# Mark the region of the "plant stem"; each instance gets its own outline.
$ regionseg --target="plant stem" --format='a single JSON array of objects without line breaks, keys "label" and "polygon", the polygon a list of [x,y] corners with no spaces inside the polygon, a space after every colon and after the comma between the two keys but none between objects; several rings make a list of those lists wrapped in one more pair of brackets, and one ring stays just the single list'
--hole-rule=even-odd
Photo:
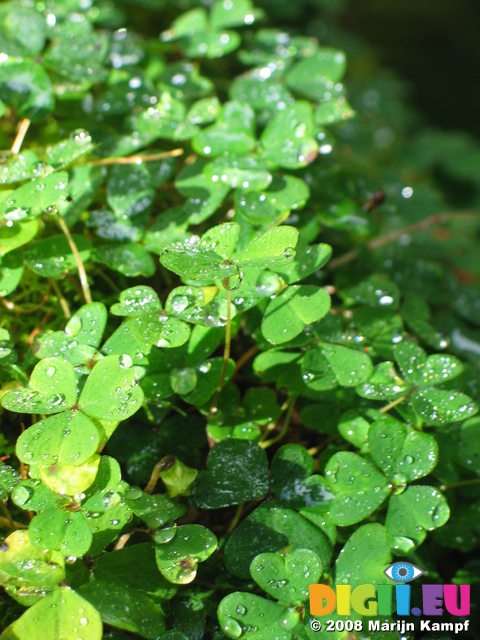
[{"label": "plant stem", "polygon": [[19,153],[23,142],[27,132],[30,125],[30,121],[28,118],[24,118],[19,124],[16,136],[11,148],[12,153],[17,154]]},{"label": "plant stem", "polygon": [[328,437],[320,444],[307,450],[307,451],[312,457],[316,455],[325,449],[326,449],[329,444],[340,438],[339,434],[335,435],[333,435]]},{"label": "plant stem", "polygon": [[175,456],[168,455],[165,456],[155,465],[148,483],[144,490],[145,493],[151,494],[153,491],[160,477],[160,474],[166,465],[169,465],[176,460]]},{"label": "plant stem", "polygon": [[20,314],[30,314],[35,312],[42,308],[44,304],[48,301],[48,292],[43,298],[41,303],[31,308],[27,309],[23,308],[8,300],[4,298],[0,298],[0,303],[4,306],[10,311]]},{"label": "plant stem", "polygon": [[83,262],[77,247],[63,218],[59,215],[57,215],[57,220],[60,227],[66,238],[74,256],[76,262],[84,298],[86,303],[92,303],[92,299],[85,269]]},{"label": "plant stem", "polygon": [[227,278],[222,282],[226,290],[227,300],[227,317],[226,326],[225,343],[223,361],[219,382],[212,400],[209,415],[216,413],[217,409],[218,400],[224,384],[230,356],[231,340],[231,306],[232,298],[231,291],[229,287],[229,278]]},{"label": "plant stem", "polygon": [[169,407],[170,408],[183,417],[187,417],[188,413],[176,405],[170,402]]},{"label": "plant stem", "polygon": [[83,292],[81,287],[74,275],[72,273],[68,273],[67,276],[68,279],[72,284],[80,297],[83,297]]},{"label": "plant stem", "polygon": [[271,433],[275,430],[276,426],[276,422],[269,422],[266,426],[258,442],[259,446],[263,446],[263,443]]},{"label": "plant stem", "polygon": [[108,275],[104,273],[102,269],[95,269],[95,274],[102,278],[114,292],[119,293],[121,290],[113,281]]},{"label": "plant stem", "polygon": [[102,166],[120,164],[124,165],[129,164],[140,164],[144,162],[150,162],[169,157],[177,157],[183,155],[184,151],[180,148],[178,148],[170,151],[141,156],[142,155],[135,155],[124,157],[110,157],[89,163],[92,166]]},{"label": "plant stem", "polygon": [[228,535],[229,534],[233,532],[237,526],[241,518],[243,512],[244,504],[245,503],[240,503],[237,507],[235,514],[227,530]]},{"label": "plant stem", "polygon": [[14,529],[16,528],[12,517],[7,507],[5,502],[2,501],[0,504],[3,512],[5,516],[9,523],[10,528]]},{"label": "plant stem", "polygon": [[152,493],[157,483],[160,476],[160,473],[163,467],[163,461],[160,461],[155,465],[148,483],[145,488],[143,492],[150,494]]},{"label": "plant stem", "polygon": [[238,360],[236,364],[235,370],[235,374],[258,352],[258,347],[259,346],[255,345],[249,349],[244,353],[242,355]]},{"label": "plant stem", "polygon": [[51,310],[47,312],[43,318],[36,326],[32,331],[29,336],[26,344],[30,347],[32,345],[35,338],[42,329],[52,314]]},{"label": "plant stem", "polygon": [[0,517],[0,526],[2,527],[16,529],[28,529],[28,525],[13,520],[11,521],[5,517]]},{"label": "plant stem", "polygon": [[474,479],[462,481],[457,482],[450,485],[443,485],[439,488],[443,491],[444,491],[465,486],[475,485],[480,483],[480,478],[476,478]]},{"label": "plant stem", "polygon": [[149,535],[149,532],[143,529],[135,528],[133,530],[120,536],[114,548],[114,551],[120,550],[124,548],[125,545],[133,534],[133,533],[138,532],[143,533]]},{"label": "plant stem", "polygon": [[[389,232],[367,243],[366,247],[371,250],[375,250],[383,246],[394,242],[404,235],[428,229],[430,226],[456,220],[473,219],[480,218],[480,212],[469,211],[451,212],[432,215],[420,221]],[[331,260],[327,266],[328,270],[335,270],[353,261],[358,258],[360,254],[360,250],[353,250]]]},{"label": "plant stem", "polygon": [[381,413],[386,413],[409,397],[413,391],[414,390],[410,390],[410,391],[402,396],[391,402],[378,411]]},{"label": "plant stem", "polygon": [[129,532],[120,536],[114,548],[114,551],[120,550],[124,548],[125,544],[127,543],[133,532]]},{"label": "plant stem", "polygon": [[282,427],[279,433],[273,438],[264,442],[260,442],[259,444],[264,450],[282,440],[285,436],[288,430],[296,401],[296,397],[290,397],[287,401],[287,409]]},{"label": "plant stem", "polygon": [[66,300],[56,282],[54,278],[49,278],[49,281],[57,296],[59,301],[59,303],[66,318],[69,319],[71,316],[71,312],[68,304]]}]

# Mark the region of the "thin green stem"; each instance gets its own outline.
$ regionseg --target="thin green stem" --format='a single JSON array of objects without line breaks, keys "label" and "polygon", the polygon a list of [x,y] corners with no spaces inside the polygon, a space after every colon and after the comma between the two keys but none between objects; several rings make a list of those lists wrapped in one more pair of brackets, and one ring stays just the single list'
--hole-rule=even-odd
[{"label": "thin green stem", "polygon": [[68,242],[76,262],[83,294],[86,303],[92,303],[92,299],[84,265],[77,247],[63,218],[59,215],[57,215],[57,221]]},{"label": "thin green stem", "polygon": [[238,525],[242,515],[244,507],[244,503],[240,503],[237,507],[235,514],[227,530],[227,533],[230,534],[233,532]]},{"label": "thin green stem", "polygon": [[30,124],[30,120],[26,118],[20,122],[14,142],[11,148],[12,153],[17,154],[19,153]]},{"label": "thin green stem", "polygon": [[169,403],[169,408],[170,408],[177,413],[183,417],[187,417],[187,412],[183,410],[183,409],[172,403]]},{"label": "thin green stem", "polygon": [[170,466],[174,460],[176,456],[168,455],[163,458],[155,465],[148,483],[143,492],[150,494],[152,493],[165,466]]},{"label": "thin green stem", "polygon": [[12,521],[5,517],[0,517],[0,527],[8,528],[13,529],[28,529],[28,525],[12,520]]},{"label": "thin green stem", "polygon": [[480,478],[477,478],[469,480],[461,481],[454,483],[450,485],[443,485],[440,487],[442,491],[446,491],[452,489],[467,486],[478,484],[480,483]]},{"label": "thin green stem", "polygon": [[242,355],[238,360],[236,364],[235,370],[235,374],[244,366],[246,362],[248,362],[251,358],[255,356],[258,351],[258,347],[259,346],[255,345],[254,346],[242,354]]},{"label": "thin green stem", "polygon": [[9,525],[10,528],[14,529],[16,528],[12,517],[4,501],[3,503],[3,500],[0,504],[3,512],[5,516],[8,521]]},{"label": "thin green stem", "polygon": [[378,411],[381,413],[386,413],[392,409],[396,406],[400,404],[410,396],[413,391],[414,390],[410,390],[410,391],[402,396],[391,402]]},{"label": "thin green stem", "polygon": [[282,427],[279,433],[273,438],[264,442],[258,443],[264,450],[280,441],[286,436],[291,420],[296,400],[296,397],[292,397],[287,400],[287,409],[283,423]]},{"label": "thin green stem", "polygon": [[101,268],[95,270],[95,274],[97,275],[105,281],[111,289],[113,291],[117,293],[119,293],[121,290],[107,274],[105,274]]},{"label": "thin green stem", "polygon": [[269,422],[266,426],[262,434],[258,443],[261,446],[263,446],[262,442],[263,443],[271,433],[275,430],[276,426],[276,422]]},{"label": "thin green stem", "polygon": [[226,326],[225,343],[222,367],[219,382],[212,400],[209,415],[216,414],[219,397],[224,385],[226,375],[230,356],[231,342],[231,320],[232,312],[231,308],[232,300],[232,295],[229,286],[229,278],[227,278],[221,282],[226,290],[227,302],[227,315]]},{"label": "thin green stem", "polygon": [[339,434],[331,436],[330,436],[324,439],[324,441],[320,444],[307,450],[307,451],[312,457],[316,455],[325,449],[326,449],[329,444],[335,441],[340,438]]},{"label": "thin green stem", "polygon": [[49,278],[49,282],[54,290],[57,296],[59,303],[66,318],[69,319],[71,316],[71,312],[68,303],[63,295],[54,278]]},{"label": "thin green stem", "polygon": [[10,311],[20,314],[29,314],[37,312],[39,309],[43,308],[45,304],[48,300],[49,296],[50,285],[48,285],[47,291],[44,296],[41,302],[33,307],[29,308],[23,308],[9,300],[0,297],[0,303],[4,306]]},{"label": "thin green stem", "polygon": [[183,155],[184,149],[178,148],[170,151],[162,152],[143,156],[138,154],[125,157],[110,157],[89,163],[92,166],[100,166],[120,164],[124,165],[127,164],[141,164],[144,162],[150,162],[169,157],[177,157]]}]

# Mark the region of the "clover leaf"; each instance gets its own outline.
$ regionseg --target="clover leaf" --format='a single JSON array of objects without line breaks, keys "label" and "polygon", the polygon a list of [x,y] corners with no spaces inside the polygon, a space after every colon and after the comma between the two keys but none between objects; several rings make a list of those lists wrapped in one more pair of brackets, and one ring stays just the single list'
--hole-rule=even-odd
[{"label": "clover leaf", "polygon": [[45,334],[38,338],[35,344],[35,352],[38,358],[45,358],[53,356],[61,356],[74,365],[85,363],[91,360],[95,355],[100,343],[107,320],[107,312],[103,303],[95,302],[83,306],[68,320],[64,331],[57,331]]},{"label": "clover leaf", "polygon": [[51,211],[54,205],[59,201],[62,196],[66,195],[66,190],[69,177],[67,172],[61,171],[40,178],[36,178],[28,182],[7,196],[0,204],[0,216],[8,221],[21,221],[25,218],[34,218],[39,216],[45,211]]},{"label": "clover leaf", "polygon": [[456,357],[440,354],[435,354],[427,357],[425,351],[413,342],[407,342],[397,346],[395,350],[395,358],[406,380],[412,384],[423,387],[442,383],[461,374],[463,369],[462,363]]},{"label": "clover leaf", "polygon": [[212,509],[236,504],[264,496],[268,490],[268,471],[266,455],[258,445],[249,441],[231,439],[221,442],[210,450],[207,462],[208,471],[201,471],[192,487],[191,499],[194,504],[199,507]]},{"label": "clover leaf", "polygon": [[198,133],[193,139],[193,147],[199,153],[209,157],[221,156],[226,153],[241,154],[247,153],[254,147],[256,142],[254,129],[255,123],[255,116],[249,104],[232,101],[226,103],[217,118],[216,122]]},{"label": "clover leaf", "polygon": [[229,571],[235,575],[247,579],[251,578],[250,567],[253,559],[262,553],[280,552],[290,546],[298,549],[310,549],[318,555],[324,566],[328,566],[332,552],[331,543],[323,532],[310,521],[292,509],[288,508],[273,500],[269,500],[263,503],[248,516],[234,532],[225,545],[225,562]]},{"label": "clover leaf", "polygon": [[346,526],[359,522],[372,513],[382,504],[389,492],[385,477],[376,470],[374,466],[360,456],[350,452],[340,452],[333,455],[329,460],[325,469],[325,476],[329,487],[335,495],[330,508],[330,516],[335,523],[341,526]]},{"label": "clover leaf", "polygon": [[143,398],[143,392],[138,385],[131,358],[126,355],[120,357],[112,355],[98,361],[86,381],[78,402],[78,407],[89,416],[105,420],[121,420],[133,415],[141,406]]},{"label": "clover leaf", "polygon": [[18,412],[50,414],[58,413],[74,405],[77,397],[77,391],[75,375],[73,367],[68,361],[60,357],[44,359],[37,364],[31,375],[29,388],[19,388],[8,392],[2,399],[2,405],[9,410]]},{"label": "clover leaf", "polygon": [[41,479],[48,488],[56,493],[63,495],[74,496],[82,493],[88,489],[93,483],[97,474],[99,466],[101,460],[101,456],[95,453],[82,464],[76,465],[63,465],[59,464],[38,466],[38,472]]},{"label": "clover leaf", "polygon": [[335,576],[337,584],[348,583],[353,588],[360,584],[383,584],[389,582],[383,573],[391,561],[391,553],[387,538],[385,527],[378,523],[369,523],[360,527],[350,536],[338,557],[336,564]]},{"label": "clover leaf", "polygon": [[98,613],[104,623],[112,625],[119,629],[136,633],[149,640],[156,640],[165,630],[165,620],[160,606],[142,592],[132,588],[128,588],[119,582],[111,580],[93,580],[87,583],[82,584],[78,590],[80,596],[88,602],[90,607]]},{"label": "clover leaf", "polygon": [[0,573],[2,584],[16,588],[20,588],[24,585],[40,586],[49,591],[55,588],[65,578],[65,564],[63,555],[57,551],[43,550],[33,547],[27,530],[18,530],[6,537],[3,548],[0,554]]},{"label": "clover leaf", "polygon": [[443,494],[434,487],[418,485],[408,487],[402,494],[392,496],[389,503],[385,525],[388,539],[395,551],[406,555],[423,542],[428,532],[443,525],[449,520],[450,510]]},{"label": "clover leaf", "polygon": [[208,17],[206,11],[201,8],[192,9],[175,20],[170,29],[162,34],[162,40],[167,41],[180,39],[186,55],[193,58],[198,57],[216,58],[224,56],[237,48],[241,41],[239,34],[233,31],[226,31],[224,27],[235,27],[252,24],[256,18],[261,16],[262,12],[254,8],[249,0],[234,0],[227,5],[219,0],[212,5],[210,17]]},{"label": "clover leaf", "polygon": [[29,527],[29,536],[32,543],[36,548],[48,550],[56,550],[61,552],[66,556],[84,556],[88,551],[92,541],[92,533],[83,515],[78,512],[63,512],[55,508],[51,508],[44,511],[33,519]]},{"label": "clover leaf", "polygon": [[166,495],[162,494],[149,495],[137,487],[132,487],[125,493],[125,499],[126,503],[135,515],[145,522],[150,529],[156,529],[163,526],[181,516],[185,513],[186,509],[184,505],[172,501]]},{"label": "clover leaf", "polygon": [[313,112],[309,102],[297,101],[294,105],[287,107],[284,111],[278,112],[267,126],[261,137],[262,151],[262,157],[275,165],[290,169],[295,169],[305,166],[310,163],[316,158],[318,151],[318,144],[313,136]]},{"label": "clover leaf", "polygon": [[317,321],[328,313],[330,306],[330,297],[324,289],[310,285],[294,285],[289,287],[281,294],[271,301],[266,311],[262,324],[262,333],[272,344],[280,344],[290,341],[302,332],[306,325]]},{"label": "clover leaf", "polygon": [[218,609],[218,616],[220,624],[225,635],[230,638],[236,638],[240,637],[252,640],[256,637],[272,634],[279,640],[290,640],[294,629],[300,620],[300,612],[294,607],[288,608],[259,596],[247,593],[235,592],[226,596],[221,602]]},{"label": "clover leaf", "polygon": [[43,67],[32,60],[24,60],[7,57],[0,65],[0,100],[13,106],[20,117],[27,118],[33,121],[43,120],[52,110],[54,106],[54,97],[52,84],[49,77]]},{"label": "clover leaf", "polygon": [[306,512],[312,512],[327,513],[329,502],[333,497],[333,493],[329,489],[324,478],[318,474],[313,475],[314,465],[313,459],[301,445],[292,444],[281,447],[276,453],[271,466],[271,483],[272,489],[278,499],[284,504],[292,508]]},{"label": "clover leaf", "polygon": [[434,389],[426,389],[415,393],[412,397],[412,401],[413,407],[418,416],[424,420],[427,424],[432,424],[438,426],[443,426],[449,423],[465,420],[476,414],[479,408],[477,403],[465,394],[458,392],[443,391]]},{"label": "clover leaf", "polygon": [[309,584],[314,584],[318,582],[323,570],[322,562],[315,552],[308,549],[294,549],[279,553],[266,553],[260,554],[253,559],[250,568],[251,574],[256,583],[267,593],[281,603],[289,605],[301,605],[309,598]]},{"label": "clover leaf", "polygon": [[21,481],[21,477],[19,473],[14,469],[0,460],[0,500],[3,500],[10,495],[15,486]]},{"label": "clover leaf", "polygon": [[42,619],[42,637],[46,640],[55,640],[59,635],[67,637],[73,627],[80,629],[85,640],[100,640],[102,636],[102,623],[99,612],[81,596],[68,587],[63,586],[47,595],[30,608],[18,619],[4,631],[0,637],[4,640],[25,640],[34,636],[38,630],[38,620]]},{"label": "clover leaf", "polygon": [[114,315],[129,316],[133,318],[129,324],[129,328],[135,338],[148,344],[154,344],[159,347],[177,347],[185,343],[189,338],[190,330],[186,324],[176,318],[170,317],[163,311],[157,295],[151,287],[142,286],[133,287],[123,291],[120,296],[120,303],[113,305],[111,311]]},{"label": "clover leaf", "polygon": [[287,83],[290,88],[317,101],[322,102],[331,98],[332,92],[333,84],[341,80],[344,74],[346,65],[346,58],[343,52],[329,48],[322,48],[314,54],[296,63],[290,70],[287,76]]},{"label": "clover leaf", "polygon": [[66,411],[40,421],[22,433],[17,442],[16,452],[20,459],[28,464],[41,465],[55,464],[76,465],[83,464],[95,453],[99,445],[100,439],[99,429],[88,417],[78,411]]},{"label": "clover leaf", "polygon": [[[76,259],[68,242],[64,236],[52,236],[38,241],[29,246],[25,252],[25,258],[27,266],[36,273],[45,277],[50,277],[57,278],[68,272],[77,269],[77,264]],[[88,261],[91,255],[92,246],[90,242],[81,236],[72,233],[73,240],[84,264]]]},{"label": "clover leaf", "polygon": [[2,258],[11,251],[23,246],[32,240],[37,234],[39,227],[38,220],[33,219],[22,222],[9,221],[12,224],[4,225],[0,225],[0,257]]},{"label": "clover leaf", "polygon": [[393,483],[400,484],[413,481],[430,473],[437,463],[438,448],[434,438],[428,434],[408,429],[407,425],[390,417],[385,416],[373,423],[368,432],[369,449],[375,462]]},{"label": "clover leaf", "polygon": [[176,528],[173,538],[162,544],[157,544],[155,550],[157,566],[164,577],[171,582],[177,584],[188,584],[196,577],[198,563],[205,561],[215,550],[217,546],[217,541],[214,535],[205,527],[198,525],[182,525]]},{"label": "clover leaf", "polygon": [[221,280],[236,276],[241,278],[241,267],[261,268],[272,268],[292,260],[294,256],[294,250],[298,237],[298,232],[292,227],[285,226],[272,229],[254,240],[242,251],[236,254],[233,253],[239,233],[239,226],[235,223],[226,223],[210,230],[204,237],[200,238],[193,236],[183,243],[167,248],[160,258],[161,263],[170,270],[191,280],[200,280],[207,281]]},{"label": "clover leaf", "polygon": [[373,365],[369,356],[365,353],[336,344],[325,342],[308,350],[306,354],[302,365],[304,382],[310,387],[316,390],[332,389],[339,385],[346,387],[354,386],[369,379],[373,372]]}]

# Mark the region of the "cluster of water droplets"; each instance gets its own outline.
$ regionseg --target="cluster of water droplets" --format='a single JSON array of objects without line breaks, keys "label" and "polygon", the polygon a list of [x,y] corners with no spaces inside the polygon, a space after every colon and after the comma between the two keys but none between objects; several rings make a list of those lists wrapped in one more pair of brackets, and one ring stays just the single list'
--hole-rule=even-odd
[{"label": "cluster of water droplets", "polygon": [[44,177],[53,171],[51,166],[39,160],[33,151],[27,150],[26,152],[16,155],[0,155],[0,184],[10,184],[36,178]]},{"label": "cluster of water droplets", "polygon": [[[267,188],[272,180],[272,174],[268,172],[262,162],[253,156],[241,157],[237,157],[230,154],[224,157],[219,157],[206,167],[204,173],[213,183],[224,184],[233,189],[240,187],[247,189],[257,190]],[[210,151],[204,151],[205,154],[209,155]]]},{"label": "cluster of water droplets", "polygon": [[280,619],[273,618],[270,612],[266,615],[264,600],[261,598],[250,597],[239,600],[243,597],[241,593],[233,594],[237,601],[240,600],[236,605],[232,598],[228,603],[228,609],[224,612],[228,615],[226,623],[223,624],[223,630],[226,635],[231,638],[240,638],[247,634],[252,634],[259,640],[269,640],[272,636],[272,625],[275,625],[280,633],[293,630],[300,621],[301,615],[300,611],[296,607],[280,608],[276,613],[281,616]]}]

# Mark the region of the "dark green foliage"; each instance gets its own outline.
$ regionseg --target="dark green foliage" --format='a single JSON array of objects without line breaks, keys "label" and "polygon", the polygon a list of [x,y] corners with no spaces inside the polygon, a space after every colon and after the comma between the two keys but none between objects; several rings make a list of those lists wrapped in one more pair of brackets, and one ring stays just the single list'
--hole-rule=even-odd
[{"label": "dark green foliage", "polygon": [[[0,277],[0,393],[2,426],[0,471],[1,527],[5,542],[0,553],[0,583],[5,588],[1,640],[31,640],[41,625],[43,638],[182,640],[189,639],[303,640],[327,637],[311,631],[308,584],[389,582],[382,572],[396,556],[428,569],[432,582],[473,582],[479,533],[480,271],[477,242],[480,196],[477,147],[448,134],[423,130],[402,101],[400,83],[371,64],[369,53],[338,32],[338,44],[276,29],[274,19],[297,20],[298,4],[283,5],[276,19],[271,1],[260,10],[247,0],[182,3],[183,14],[172,0],[112,3],[58,0],[34,5],[18,0],[0,6],[0,146]],[[334,21],[329,2],[316,1],[321,17]],[[460,211],[451,186],[468,186]]]}]

